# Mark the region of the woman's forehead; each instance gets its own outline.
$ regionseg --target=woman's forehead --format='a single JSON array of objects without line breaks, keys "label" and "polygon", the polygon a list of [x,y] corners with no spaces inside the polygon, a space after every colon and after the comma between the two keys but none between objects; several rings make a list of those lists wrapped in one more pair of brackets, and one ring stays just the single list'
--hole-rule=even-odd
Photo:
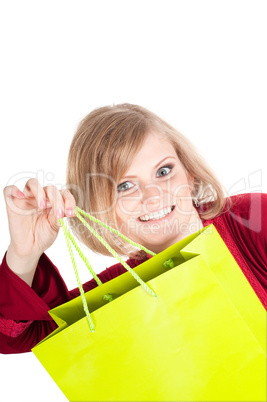
[{"label": "woman's forehead", "polygon": [[176,152],[173,146],[167,137],[162,134],[152,131],[150,131],[145,137],[141,147],[137,153],[136,154],[134,158],[142,158],[143,155],[152,155],[154,151],[155,152],[159,155],[167,152],[168,153],[173,154],[174,157],[176,154]]},{"label": "woman's forehead", "polygon": [[136,170],[142,167],[155,167],[160,161],[169,157],[174,158],[178,161],[178,158],[175,150],[172,144],[168,141],[166,137],[157,133],[150,131],[146,136],[143,142],[141,147],[138,151],[133,157],[128,167],[127,172],[125,172],[125,175],[134,175]]}]

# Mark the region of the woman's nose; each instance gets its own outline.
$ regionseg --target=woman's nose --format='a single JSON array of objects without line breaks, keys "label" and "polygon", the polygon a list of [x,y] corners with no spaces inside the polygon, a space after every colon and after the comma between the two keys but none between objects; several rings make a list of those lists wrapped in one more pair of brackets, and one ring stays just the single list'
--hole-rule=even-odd
[{"label": "woman's nose", "polygon": [[147,207],[148,211],[148,212],[156,210],[160,205],[160,201],[162,198],[162,190],[160,186],[156,184],[147,184],[141,189],[142,193],[142,203]]}]

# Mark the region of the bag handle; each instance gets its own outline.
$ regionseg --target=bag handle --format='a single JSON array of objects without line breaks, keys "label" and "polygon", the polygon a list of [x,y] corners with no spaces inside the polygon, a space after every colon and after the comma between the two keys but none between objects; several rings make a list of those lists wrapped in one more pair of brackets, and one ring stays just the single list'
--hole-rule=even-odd
[{"label": "bag handle", "polygon": [[[124,267],[145,290],[154,297],[157,297],[156,293],[136,274],[133,270],[108,244],[84,219],[80,214],[80,213],[101,226],[116,234],[132,245],[139,248],[143,250],[150,255],[155,256],[156,254],[139,244],[131,240],[121,233],[115,229],[104,223],[83,210],[76,206],[75,210],[74,212],[76,216],[91,232],[108,250]],[[66,226],[63,219],[58,219],[64,233],[72,262],[74,269],[76,278],[81,296],[82,301],[84,310],[88,320],[89,325],[91,332],[95,332],[94,326],[89,311],[82,286],[79,276],[71,245],[71,242],[85,263],[91,273],[99,286],[100,285],[103,284],[97,276],[88,260],[84,255],[77,244],[74,238],[69,231]]]}]

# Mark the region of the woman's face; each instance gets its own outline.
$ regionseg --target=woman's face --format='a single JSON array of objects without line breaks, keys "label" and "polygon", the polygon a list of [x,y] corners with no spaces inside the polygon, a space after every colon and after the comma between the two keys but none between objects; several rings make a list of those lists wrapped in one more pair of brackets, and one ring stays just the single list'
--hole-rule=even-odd
[{"label": "woman's face", "polygon": [[198,230],[203,226],[200,218],[192,203],[191,191],[193,184],[194,178],[188,175],[178,158],[173,146],[163,138],[151,130],[147,135],[141,149],[134,158],[127,172],[121,179],[117,186],[118,195],[116,206],[116,214],[119,230],[134,241],[157,253]]}]

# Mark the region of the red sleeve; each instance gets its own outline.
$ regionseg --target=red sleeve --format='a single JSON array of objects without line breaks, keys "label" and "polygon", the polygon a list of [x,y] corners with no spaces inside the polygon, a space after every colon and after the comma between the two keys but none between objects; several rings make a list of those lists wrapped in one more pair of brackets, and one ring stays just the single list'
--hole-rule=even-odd
[{"label": "red sleeve", "polygon": [[[40,258],[31,287],[13,272],[7,265],[5,253],[0,269],[0,353],[20,353],[29,351],[40,341],[55,329],[57,326],[48,313],[49,310],[80,295],[78,288],[69,291],[65,283],[58,270],[44,252]],[[115,264],[97,275],[103,283],[108,281],[125,272],[125,268],[120,264]],[[83,289],[86,292],[98,286],[94,279],[83,284]],[[132,268],[142,262],[131,259],[127,261]]]},{"label": "red sleeve", "polygon": [[230,215],[232,227],[232,231],[238,236],[238,245],[244,256],[254,275],[267,292],[267,194],[263,193],[249,193],[232,197],[234,204],[230,211]]},{"label": "red sleeve", "polygon": [[12,271],[7,265],[5,253],[0,269],[0,353],[17,353],[28,352],[35,345],[55,329],[57,326],[48,313],[50,309],[68,300],[68,291],[66,286],[57,269],[45,254],[40,257],[32,285],[31,287]]}]

